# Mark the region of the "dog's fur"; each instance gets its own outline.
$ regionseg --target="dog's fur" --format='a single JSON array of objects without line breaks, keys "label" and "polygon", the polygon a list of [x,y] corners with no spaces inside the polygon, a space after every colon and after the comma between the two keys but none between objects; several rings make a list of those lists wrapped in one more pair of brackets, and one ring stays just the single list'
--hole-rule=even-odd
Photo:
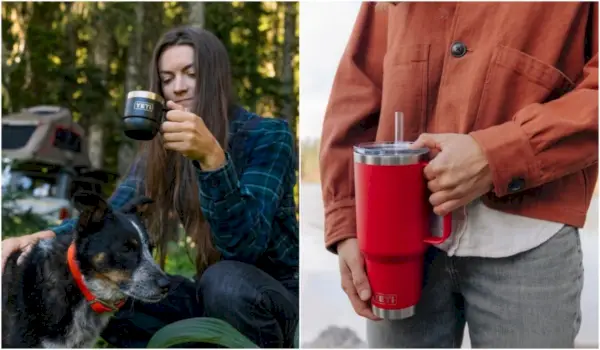
[{"label": "dog's fur", "polygon": [[73,279],[67,263],[67,249],[73,241],[76,246],[76,257],[87,288],[98,298],[112,303],[126,297],[148,302],[159,302],[168,292],[169,279],[154,261],[149,250],[148,235],[139,217],[141,208],[152,201],[144,197],[137,198],[119,211],[113,211],[103,199],[90,192],[80,192],[74,196],[74,201],[81,213],[77,225],[72,234],[38,242],[17,265],[20,252],[13,253],[7,261],[2,278],[3,302],[2,347],[36,347],[91,348],[111,318],[112,313],[97,313],[91,308]]}]

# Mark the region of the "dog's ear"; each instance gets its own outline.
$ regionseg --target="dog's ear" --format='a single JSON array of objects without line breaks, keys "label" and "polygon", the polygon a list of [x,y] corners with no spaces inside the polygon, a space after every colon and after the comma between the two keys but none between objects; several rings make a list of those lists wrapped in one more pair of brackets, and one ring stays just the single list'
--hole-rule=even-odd
[{"label": "dog's ear", "polygon": [[121,210],[122,212],[126,213],[135,214],[139,214],[144,215],[150,204],[154,202],[153,200],[147,197],[143,196],[138,196],[133,199],[126,204]]},{"label": "dog's ear", "polygon": [[75,193],[73,197],[73,201],[75,206],[80,212],[77,228],[78,233],[84,232],[89,225],[102,222],[110,210],[108,203],[100,196],[94,192],[81,190]]}]

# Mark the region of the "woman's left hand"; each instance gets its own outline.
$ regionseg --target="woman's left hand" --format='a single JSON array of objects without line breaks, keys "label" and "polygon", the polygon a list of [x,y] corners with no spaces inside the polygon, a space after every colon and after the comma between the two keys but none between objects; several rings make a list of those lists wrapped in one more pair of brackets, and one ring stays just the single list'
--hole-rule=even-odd
[{"label": "woman's left hand", "polygon": [[195,114],[187,111],[184,107],[172,101],[167,101],[167,107],[171,110],[166,113],[166,119],[161,126],[161,131],[164,141],[164,148],[179,152],[188,158],[199,162],[203,170],[209,170],[216,169],[222,166],[225,161],[225,155],[223,150],[211,132],[210,132],[201,118]]}]

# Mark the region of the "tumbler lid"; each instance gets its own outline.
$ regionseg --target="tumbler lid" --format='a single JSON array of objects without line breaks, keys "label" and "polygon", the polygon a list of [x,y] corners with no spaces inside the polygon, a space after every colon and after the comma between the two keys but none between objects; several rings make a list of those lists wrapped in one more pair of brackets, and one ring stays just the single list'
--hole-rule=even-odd
[{"label": "tumbler lid", "polygon": [[374,165],[406,165],[415,164],[422,160],[429,152],[428,148],[409,149],[409,147],[413,142],[402,142],[384,141],[382,142],[373,142],[360,144],[354,147],[354,159],[355,163],[360,163]]}]

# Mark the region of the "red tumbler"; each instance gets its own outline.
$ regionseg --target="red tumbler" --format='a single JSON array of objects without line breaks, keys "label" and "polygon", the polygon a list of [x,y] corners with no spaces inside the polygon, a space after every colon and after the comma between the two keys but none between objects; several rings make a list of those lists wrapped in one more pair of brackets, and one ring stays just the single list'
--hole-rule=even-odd
[{"label": "red tumbler", "polygon": [[[354,163],[357,235],[359,246],[365,260],[367,273],[372,292],[371,304],[374,314],[385,319],[402,319],[414,316],[415,306],[421,297],[424,263],[424,255],[428,245],[442,243],[450,236],[452,225],[451,213],[441,218],[434,214],[428,199],[430,195],[423,172],[427,162],[426,157],[429,151],[427,148],[409,149],[407,142],[376,142],[363,144],[354,147]],[[443,228],[440,235],[439,228],[440,218]]]}]

